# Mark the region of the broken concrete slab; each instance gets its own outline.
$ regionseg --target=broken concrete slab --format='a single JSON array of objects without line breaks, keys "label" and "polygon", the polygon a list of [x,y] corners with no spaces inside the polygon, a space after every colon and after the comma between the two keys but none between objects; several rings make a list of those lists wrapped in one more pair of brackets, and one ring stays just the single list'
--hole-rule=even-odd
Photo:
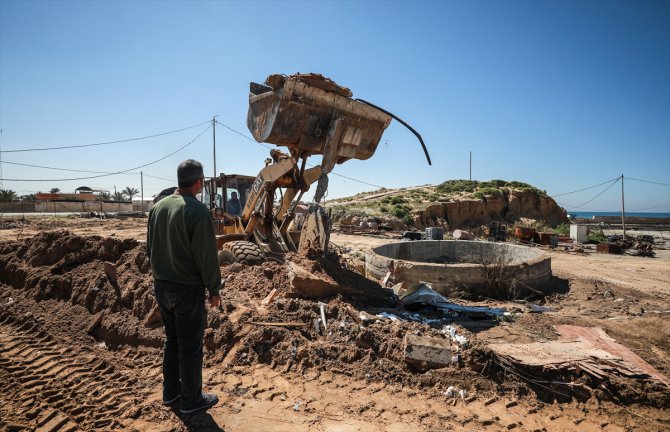
[{"label": "broken concrete slab", "polygon": [[452,360],[450,342],[446,339],[430,337],[425,337],[412,334],[406,334],[404,341],[404,358],[405,362],[413,366],[421,368],[438,368],[445,367],[451,364]]},{"label": "broken concrete slab", "polygon": [[339,291],[338,284],[332,280],[327,280],[322,277],[317,276],[297,264],[293,262],[288,262],[289,270],[288,276],[290,284],[295,294],[299,295],[300,297],[316,299],[328,297],[337,294]]}]

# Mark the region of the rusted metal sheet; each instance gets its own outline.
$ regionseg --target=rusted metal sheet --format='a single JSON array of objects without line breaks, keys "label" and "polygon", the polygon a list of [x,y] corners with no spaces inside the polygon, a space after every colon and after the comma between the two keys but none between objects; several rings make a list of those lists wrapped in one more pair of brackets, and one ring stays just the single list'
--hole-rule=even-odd
[{"label": "rusted metal sheet", "polygon": [[549,245],[554,246],[554,247],[558,245],[558,237],[557,235],[552,233],[540,232],[541,233],[536,233],[535,238],[535,242],[542,245]]},{"label": "rusted metal sheet", "polygon": [[622,251],[620,246],[615,244],[605,243],[601,243],[596,246],[596,250],[598,253],[617,254],[621,254]]},{"label": "rusted metal sheet", "polygon": [[493,344],[489,346],[497,355],[517,364],[528,366],[542,367],[546,369],[565,369],[582,371],[601,379],[613,373],[633,378],[649,378],[670,387],[670,380],[665,376],[634,353],[629,349],[619,344],[605,333],[601,328],[595,327],[590,328],[568,325],[558,325],[554,327],[559,335],[559,339],[555,341],[524,344]]},{"label": "rusted metal sheet", "polygon": [[589,328],[585,327],[569,325],[558,325],[554,327],[562,338],[578,339],[587,341],[597,348],[605,351],[620,358],[627,363],[651,376],[670,388],[670,380],[648,363],[624,346],[618,343],[600,328],[596,327]]},{"label": "rusted metal sheet", "polygon": [[535,235],[535,230],[531,228],[519,227],[518,226],[515,230],[515,237],[520,240],[525,241],[532,241]]}]

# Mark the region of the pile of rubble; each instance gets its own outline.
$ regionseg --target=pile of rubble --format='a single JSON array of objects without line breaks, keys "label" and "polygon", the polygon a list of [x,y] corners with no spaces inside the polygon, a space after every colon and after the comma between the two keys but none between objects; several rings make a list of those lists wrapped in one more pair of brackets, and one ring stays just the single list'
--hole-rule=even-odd
[{"label": "pile of rubble", "polygon": [[648,235],[642,235],[637,237],[629,236],[625,238],[620,235],[612,235],[608,237],[608,244],[613,245],[624,253],[631,256],[654,257],[656,252],[653,252],[654,246],[654,240],[652,236]]}]

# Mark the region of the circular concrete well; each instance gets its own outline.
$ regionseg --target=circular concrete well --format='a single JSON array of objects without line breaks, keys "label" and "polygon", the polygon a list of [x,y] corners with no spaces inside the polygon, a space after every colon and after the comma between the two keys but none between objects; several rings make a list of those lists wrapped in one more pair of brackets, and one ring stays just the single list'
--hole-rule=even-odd
[{"label": "circular concrete well", "polygon": [[524,246],[501,243],[450,240],[432,241],[412,241],[386,244],[366,251],[366,277],[380,281],[390,272],[390,280],[394,283],[404,282],[408,287],[421,281],[431,283],[434,290],[444,295],[468,298],[479,296],[506,298],[531,293],[534,289],[548,293],[547,284],[551,277],[551,258],[540,250]]}]

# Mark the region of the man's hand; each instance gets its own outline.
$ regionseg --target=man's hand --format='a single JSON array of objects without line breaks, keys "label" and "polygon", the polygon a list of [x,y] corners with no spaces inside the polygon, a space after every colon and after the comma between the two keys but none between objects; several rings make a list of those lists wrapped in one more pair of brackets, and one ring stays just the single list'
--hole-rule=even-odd
[{"label": "man's hand", "polygon": [[209,298],[209,302],[211,307],[219,309],[220,307],[221,302],[221,298],[220,295],[216,294],[217,295],[212,295],[210,294]]}]

